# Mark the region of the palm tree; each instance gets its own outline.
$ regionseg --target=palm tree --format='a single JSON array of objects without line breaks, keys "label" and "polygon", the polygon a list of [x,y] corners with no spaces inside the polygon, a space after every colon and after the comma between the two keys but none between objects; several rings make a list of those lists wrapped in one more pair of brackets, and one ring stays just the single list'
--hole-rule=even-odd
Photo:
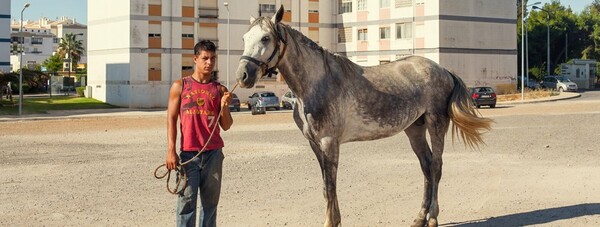
[{"label": "palm tree", "polygon": [[58,52],[60,56],[64,59],[68,59],[67,58],[67,52],[71,52],[68,55],[68,56],[72,57],[72,64],[77,65],[77,63],[81,58],[85,51],[83,47],[82,41],[76,39],[76,36],[81,35],[83,34],[77,34],[69,33],[62,37],[60,42],[58,46]]}]

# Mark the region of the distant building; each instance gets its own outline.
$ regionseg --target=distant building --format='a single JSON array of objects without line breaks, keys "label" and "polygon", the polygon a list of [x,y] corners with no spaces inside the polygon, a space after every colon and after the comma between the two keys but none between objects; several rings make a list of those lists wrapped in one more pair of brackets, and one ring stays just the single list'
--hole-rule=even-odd
[{"label": "distant building", "polygon": [[[142,0],[134,1],[106,0],[102,1],[88,1],[88,17],[90,37],[88,81],[94,98],[119,106],[146,108],[166,106],[169,88],[172,82],[193,72],[193,46],[198,40],[207,39],[214,41],[218,47],[219,60],[216,68],[221,82],[225,85],[229,79],[232,88],[235,81],[234,74],[243,50],[242,35],[247,31],[250,17],[272,16],[282,4],[286,10],[283,17],[283,22],[298,30],[331,52],[343,55],[360,65],[369,66],[390,62],[407,55],[419,55],[432,59],[458,75],[470,86],[481,85],[494,86],[511,83],[517,76],[516,0],[505,1],[457,0],[451,1],[433,0],[259,0],[229,1],[228,7],[223,6],[224,0]],[[280,75],[270,78],[263,78],[254,89],[239,89],[235,91],[243,102],[255,90],[270,90],[281,96],[289,89]],[[230,43],[230,64],[227,68],[227,57],[228,39]]]},{"label": "distant building", "polygon": [[[50,20],[44,17],[36,21],[23,21],[23,31],[20,33],[20,20],[14,19],[11,24],[11,61],[12,70],[15,71],[19,69],[19,51],[23,50],[23,67],[32,68],[42,64],[44,61],[57,52],[58,45],[62,37],[66,34],[72,33],[75,34],[83,33],[75,38],[81,40],[85,50],[87,50],[87,26],[76,22],[76,20],[66,17],[62,17],[55,20]],[[85,67],[87,63],[87,57],[84,53],[79,62],[79,68]],[[65,63],[65,71],[69,64]],[[78,66],[72,66],[74,70]]]},{"label": "distant building", "polygon": [[591,89],[595,88],[596,82],[596,76],[598,72],[596,60],[573,59],[572,63],[565,63],[561,65],[561,76],[568,78],[572,81],[577,84],[579,89]]},{"label": "distant building", "polygon": [[11,5],[11,1],[0,1],[0,73],[10,72],[10,44],[11,40],[10,31]]}]

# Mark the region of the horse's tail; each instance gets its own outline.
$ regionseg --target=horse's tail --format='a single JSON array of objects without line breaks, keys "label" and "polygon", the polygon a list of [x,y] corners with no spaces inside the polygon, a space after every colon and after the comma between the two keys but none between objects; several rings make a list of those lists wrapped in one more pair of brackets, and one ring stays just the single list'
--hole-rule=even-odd
[{"label": "horse's tail", "polygon": [[454,87],[451,96],[448,111],[450,117],[453,123],[452,128],[452,138],[454,143],[457,133],[461,138],[464,144],[472,148],[478,147],[479,144],[485,144],[482,138],[483,133],[490,130],[493,120],[486,118],[480,116],[478,112],[474,108],[473,102],[470,96],[466,86],[460,78],[450,72],[449,73],[454,81]]}]

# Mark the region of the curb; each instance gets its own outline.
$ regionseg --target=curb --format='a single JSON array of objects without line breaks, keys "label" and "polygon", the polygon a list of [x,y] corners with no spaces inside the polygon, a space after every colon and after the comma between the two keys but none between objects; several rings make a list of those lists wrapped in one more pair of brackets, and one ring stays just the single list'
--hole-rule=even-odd
[{"label": "curb", "polygon": [[535,103],[552,102],[556,101],[572,99],[581,97],[581,93],[566,92],[562,92],[560,95],[547,98],[532,100],[527,100],[509,101],[499,102],[496,104],[501,105],[511,105],[530,104]]}]

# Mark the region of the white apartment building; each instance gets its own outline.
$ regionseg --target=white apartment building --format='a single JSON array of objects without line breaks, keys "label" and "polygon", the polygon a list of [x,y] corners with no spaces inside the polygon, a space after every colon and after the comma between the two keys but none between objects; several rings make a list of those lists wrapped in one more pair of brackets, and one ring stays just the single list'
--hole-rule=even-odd
[{"label": "white apartment building", "polygon": [[[283,21],[306,35],[330,51],[344,55],[360,65],[369,66],[390,62],[406,55],[418,55],[427,57],[439,63],[462,78],[469,86],[510,84],[517,75],[516,0],[504,1],[460,0],[447,1],[441,0],[229,0],[138,0],[126,2],[117,0],[88,1],[89,45],[88,54],[89,58],[88,81],[94,98],[119,106],[142,108],[165,107],[171,82],[193,73],[193,46],[198,40],[209,39],[218,45],[219,60],[216,68],[221,82],[232,87],[235,82],[234,74],[243,48],[241,37],[247,31],[250,17],[271,16],[282,4],[286,10]],[[255,90],[271,90],[282,96],[287,90],[287,86],[279,77],[265,78],[252,89],[239,89],[235,91],[243,102]]]},{"label": "white apartment building", "polygon": [[[57,52],[58,44],[63,36],[70,33],[77,34],[84,34],[76,36],[76,40],[81,40],[85,51],[87,48],[87,26],[76,22],[76,20],[66,17],[62,17],[55,20],[50,20],[47,18],[43,17],[36,21],[23,21],[23,29],[20,33],[21,25],[19,20],[14,19],[10,25],[11,29],[11,53],[10,62],[12,71],[18,70],[20,58],[19,50],[23,50],[23,67],[33,68],[41,64],[47,59]],[[72,66],[75,71],[75,67],[84,68],[87,63],[87,57],[85,53],[81,58],[77,66]],[[68,64],[65,62],[65,70],[68,70]]]},{"label": "white apartment building", "polygon": [[10,72],[10,41],[11,43],[10,33],[11,1],[0,1],[0,73]]}]

